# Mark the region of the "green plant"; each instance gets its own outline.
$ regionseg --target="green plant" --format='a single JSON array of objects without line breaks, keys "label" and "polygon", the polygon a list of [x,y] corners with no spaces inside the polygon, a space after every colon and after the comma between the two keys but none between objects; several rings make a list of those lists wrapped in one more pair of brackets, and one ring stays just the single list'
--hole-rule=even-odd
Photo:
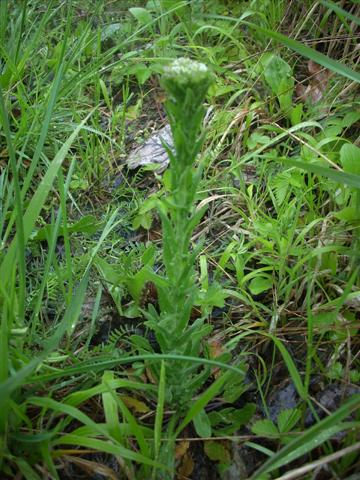
[{"label": "green plant", "polygon": [[[190,325],[191,310],[196,303],[198,294],[195,279],[195,259],[202,245],[194,246],[191,241],[192,234],[205,212],[205,208],[197,209],[195,204],[197,188],[202,175],[202,163],[197,160],[203,141],[203,136],[200,132],[204,111],[203,103],[207,91],[212,81],[212,76],[205,65],[181,57],[166,68],[162,77],[162,84],[168,95],[166,107],[174,140],[174,153],[168,148],[170,160],[170,170],[169,195],[158,202],[158,208],[163,230],[163,260],[166,276],[154,280],[158,289],[160,313],[151,305],[146,313],[148,327],[154,331],[162,353],[178,355],[180,360],[173,362],[163,375],[163,385],[166,402],[177,408],[177,413],[173,416],[167,429],[168,435],[173,441],[186,424],[193,420],[197,431],[203,432],[203,422],[210,427],[210,423],[203,409],[208,402],[224,386],[226,378],[231,384],[229,372],[221,375],[189,410],[188,403],[209,377],[210,373],[209,368],[198,369],[182,360],[181,356],[201,357],[202,351],[201,340],[210,333],[211,327],[204,324],[205,317],[198,318]],[[167,465],[174,465],[173,450],[168,446],[159,451],[160,458],[164,460]],[[177,427],[177,422],[185,415],[185,419]]]},{"label": "green plant", "polygon": [[[204,326],[204,319],[199,319],[190,327],[189,323],[191,312],[195,302],[196,290],[194,267],[199,248],[191,246],[191,235],[205,213],[205,208],[198,211],[195,204],[196,192],[202,173],[202,164],[195,165],[204,138],[199,134],[204,113],[203,100],[212,81],[212,77],[206,66],[186,59],[178,59],[166,68],[161,82],[168,95],[166,106],[174,140],[175,154],[168,149],[170,160],[170,191],[168,196],[159,202],[158,209],[162,224],[163,234],[163,259],[167,283],[158,285],[160,313],[152,309],[147,313],[147,324],[155,333],[162,352],[184,354],[195,356],[200,354],[200,339],[209,332],[209,327]],[[167,378],[168,395],[173,390],[169,399],[178,404],[179,401],[186,402],[188,398],[184,399],[183,390],[178,388],[186,381],[185,374],[187,367],[184,372],[180,364],[174,371],[173,379]]]},{"label": "green plant", "polygon": [[301,419],[302,413],[300,409],[283,409],[279,414],[276,423],[269,419],[259,420],[255,422],[252,426],[252,430],[256,435],[263,436],[270,439],[280,439],[281,442],[285,444],[289,442],[293,438],[286,434],[290,432],[296,432],[295,428]]}]

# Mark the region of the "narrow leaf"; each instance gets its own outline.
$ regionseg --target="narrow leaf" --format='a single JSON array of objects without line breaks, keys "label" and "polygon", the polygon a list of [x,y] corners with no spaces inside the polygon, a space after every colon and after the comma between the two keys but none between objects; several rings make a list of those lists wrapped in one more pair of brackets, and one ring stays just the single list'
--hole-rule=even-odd
[{"label": "narrow leaf", "polygon": [[311,48],[304,45],[300,42],[290,38],[278,32],[273,31],[248,22],[244,22],[250,27],[277,41],[282,43],[289,48],[321,65],[326,68],[347,78],[358,83],[360,82],[360,74],[343,64]]},{"label": "narrow leaf", "polygon": [[288,165],[295,167],[320,175],[324,176],[336,182],[360,189],[360,175],[339,171],[324,167],[314,164],[307,163],[302,161],[287,159],[281,159],[282,162]]}]

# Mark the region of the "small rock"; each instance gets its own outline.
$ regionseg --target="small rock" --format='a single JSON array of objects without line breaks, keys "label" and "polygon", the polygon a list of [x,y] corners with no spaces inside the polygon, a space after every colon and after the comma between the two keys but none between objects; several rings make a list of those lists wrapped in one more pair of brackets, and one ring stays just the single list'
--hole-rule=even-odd
[{"label": "small rock", "polygon": [[170,125],[167,125],[160,130],[156,132],[147,139],[144,144],[138,147],[130,153],[126,161],[126,163],[129,169],[133,169],[150,164],[158,164],[159,166],[156,170],[157,172],[161,172],[165,170],[169,163],[169,159],[168,154],[162,143],[167,144],[173,150],[173,140]]},{"label": "small rock", "polygon": [[268,403],[268,407],[271,420],[276,423],[278,416],[283,410],[288,409],[292,409],[297,407],[299,399],[295,386],[292,382],[288,383],[287,382],[280,385],[270,396]]}]

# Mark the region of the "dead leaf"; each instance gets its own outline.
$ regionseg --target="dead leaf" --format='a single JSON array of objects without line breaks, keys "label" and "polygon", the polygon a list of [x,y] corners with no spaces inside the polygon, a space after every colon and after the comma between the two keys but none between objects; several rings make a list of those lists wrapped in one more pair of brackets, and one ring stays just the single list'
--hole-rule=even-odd
[{"label": "dead leaf", "polygon": [[175,458],[178,460],[182,458],[186,453],[189,447],[190,443],[189,441],[185,440],[184,440],[177,444],[175,451]]},{"label": "dead leaf", "polygon": [[189,480],[189,476],[192,474],[194,467],[194,462],[192,456],[190,452],[187,452],[183,458],[181,463],[177,471],[177,480]]},{"label": "dead leaf", "polygon": [[223,354],[225,350],[224,351],[223,345],[219,338],[214,338],[209,340],[208,345],[209,343],[209,351],[210,357],[211,359],[215,359],[222,355]]},{"label": "dead leaf", "polygon": [[311,87],[310,93],[311,101],[314,103],[316,103],[320,101],[323,96],[323,92],[322,91],[319,87],[315,86],[312,89]]},{"label": "dead leaf", "polygon": [[217,461],[221,463],[227,464],[231,464],[231,457],[229,449],[229,445],[228,442],[212,441],[208,441],[210,442],[205,442],[204,447],[204,451],[207,456],[213,461]]},{"label": "dead leaf", "polygon": [[66,456],[62,457],[69,462],[75,464],[92,477],[94,475],[98,475],[103,476],[111,480],[117,480],[118,476],[113,470],[106,466],[102,464],[92,461],[87,460],[79,457]]},{"label": "dead leaf", "polygon": [[316,103],[320,101],[324,94],[326,90],[331,73],[328,69],[325,68],[313,61],[309,60],[307,65],[309,74],[311,75],[310,81],[308,85],[300,84],[297,85],[295,91],[296,95],[301,101],[306,102]]},{"label": "dead leaf", "polygon": [[151,410],[150,409],[145,403],[135,398],[128,396],[121,396],[121,399],[128,408],[137,413],[147,413]]},{"label": "dead leaf", "polygon": [[323,94],[322,90],[315,84],[305,86],[299,83],[296,87],[295,92],[298,99],[304,102],[316,103],[322,98]]},{"label": "dead leaf", "polygon": [[[223,346],[224,342],[224,338],[223,334],[218,334],[208,340],[209,351],[209,355],[210,359],[215,359],[219,357],[226,351]],[[212,369],[212,373],[215,378],[217,378],[220,374],[221,373],[220,368],[216,367]]]},{"label": "dead leaf", "polygon": [[319,73],[322,69],[324,67],[322,67],[318,64],[312,60],[309,60],[308,63],[308,70],[311,75],[315,75]]},{"label": "dead leaf", "polygon": [[146,367],[146,370],[145,368],[147,378],[150,382],[151,384],[156,385],[158,384],[158,380],[157,379],[153,374],[150,368]]}]

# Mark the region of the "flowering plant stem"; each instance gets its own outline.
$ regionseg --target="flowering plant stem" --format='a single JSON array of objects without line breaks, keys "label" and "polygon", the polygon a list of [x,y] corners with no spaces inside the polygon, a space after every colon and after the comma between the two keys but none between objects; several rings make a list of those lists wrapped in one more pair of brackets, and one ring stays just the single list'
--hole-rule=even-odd
[{"label": "flowering plant stem", "polygon": [[[151,309],[148,315],[149,326],[154,330],[162,352],[198,356],[200,352],[200,340],[212,329],[205,325],[203,319],[198,319],[190,325],[190,317],[196,294],[195,274],[194,267],[198,248],[192,249],[191,241],[192,233],[204,214],[204,210],[197,211],[195,204],[196,191],[202,174],[202,164],[195,165],[203,140],[201,129],[204,113],[203,103],[209,86],[213,78],[206,65],[183,58],[174,61],[170,66],[166,68],[162,77],[162,84],[168,96],[166,107],[174,141],[174,151],[168,150],[170,161],[170,195],[159,203],[159,214],[162,222],[163,238],[163,258],[166,276],[165,282],[158,286],[160,310],[158,315]],[[194,392],[204,381],[198,382],[199,374],[194,367],[182,362],[174,362],[167,378],[168,400],[172,400],[177,404],[187,402]],[[188,384],[188,392],[184,395],[184,385]]]},{"label": "flowering plant stem", "polygon": [[[197,290],[195,279],[195,262],[199,247],[193,248],[191,240],[192,234],[204,214],[204,209],[198,211],[195,206],[197,189],[202,173],[202,162],[196,162],[203,143],[201,128],[204,115],[204,108],[203,104],[208,88],[212,81],[212,76],[205,65],[182,58],[175,61],[165,70],[161,80],[168,97],[166,107],[174,142],[174,152],[168,148],[170,160],[170,191],[168,196],[159,202],[159,214],[162,222],[163,242],[163,259],[165,270],[165,277],[158,285],[160,313],[150,306],[147,316],[149,325],[154,331],[162,353],[199,357],[201,353],[201,339],[211,331],[211,327],[204,324],[204,318],[199,318],[190,324],[191,311],[194,304]],[[161,446],[156,459],[167,464],[171,472],[168,476],[164,471],[160,477],[158,471],[154,471],[153,478],[169,478],[173,478],[175,457],[174,453],[177,423],[192,403],[192,399],[209,377],[210,371],[208,367],[201,368],[195,364],[176,359],[166,370],[162,383],[167,403],[177,411],[171,418],[167,426],[168,443]]]},{"label": "flowering plant stem", "polygon": [[191,237],[194,229],[201,219],[203,211],[195,212],[195,197],[201,174],[201,164],[195,167],[195,162],[203,142],[200,132],[204,113],[203,103],[212,78],[210,73],[205,65],[181,57],[166,69],[162,78],[162,84],[168,95],[166,108],[172,131],[174,142],[174,153],[169,151],[170,160],[171,188],[170,197],[163,201],[160,210],[163,229],[163,255],[167,278],[167,287],[161,302],[161,320],[167,332],[167,348],[171,351],[180,349],[179,353],[185,353],[181,345],[181,338],[188,326],[195,293],[194,274],[195,252],[191,252]]}]

